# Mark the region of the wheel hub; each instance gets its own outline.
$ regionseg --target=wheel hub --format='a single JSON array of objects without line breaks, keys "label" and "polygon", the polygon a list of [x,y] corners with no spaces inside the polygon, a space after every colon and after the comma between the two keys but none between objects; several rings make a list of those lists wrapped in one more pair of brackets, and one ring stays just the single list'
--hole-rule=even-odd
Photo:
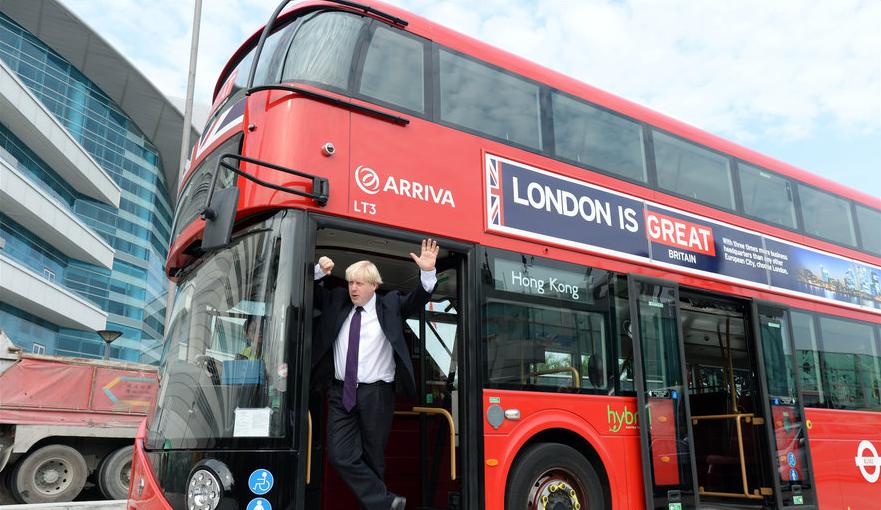
[{"label": "wheel hub", "polygon": [[530,493],[528,510],[581,510],[585,498],[577,485],[568,474],[559,472],[551,472],[544,475],[537,480]]},{"label": "wheel hub", "polygon": [[40,493],[47,495],[52,495],[57,494],[65,490],[70,484],[70,466],[60,459],[49,459],[38,467],[34,476],[35,486]]},{"label": "wheel hub", "polygon": [[127,488],[130,484],[131,476],[131,463],[129,463],[120,471],[120,480]]}]

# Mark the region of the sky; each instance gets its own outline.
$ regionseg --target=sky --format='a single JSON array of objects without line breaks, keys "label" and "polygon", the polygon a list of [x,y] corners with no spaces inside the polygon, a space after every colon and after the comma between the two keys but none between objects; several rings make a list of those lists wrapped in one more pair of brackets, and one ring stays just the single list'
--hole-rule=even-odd
[{"label": "sky", "polygon": [[[614,0],[389,0],[393,4],[441,24],[785,162],[881,198],[881,3],[877,0]],[[182,105],[185,97],[194,2],[177,0],[60,0],[140,69],[164,93]],[[276,0],[203,0],[195,90],[196,118],[205,116],[219,72],[239,45],[262,25],[278,4]]]}]

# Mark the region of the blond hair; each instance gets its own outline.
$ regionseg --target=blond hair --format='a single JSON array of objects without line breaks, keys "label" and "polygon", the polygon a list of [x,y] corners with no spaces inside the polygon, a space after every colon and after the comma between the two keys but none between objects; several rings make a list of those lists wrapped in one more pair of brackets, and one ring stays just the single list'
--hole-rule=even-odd
[{"label": "blond hair", "polygon": [[383,283],[379,272],[376,266],[371,262],[367,260],[363,260],[351,264],[346,270],[345,275],[346,281],[361,280],[369,284],[379,285]]}]

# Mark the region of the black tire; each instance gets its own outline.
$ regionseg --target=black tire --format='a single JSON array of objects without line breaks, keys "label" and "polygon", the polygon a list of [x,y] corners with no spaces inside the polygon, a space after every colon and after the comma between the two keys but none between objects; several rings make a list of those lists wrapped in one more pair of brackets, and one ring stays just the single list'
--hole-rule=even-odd
[{"label": "black tire", "polygon": [[79,495],[90,472],[83,457],[77,450],[65,445],[47,445],[29,454],[17,464],[11,475],[10,488],[14,498],[22,504],[65,502],[71,501]]},{"label": "black tire", "polygon": [[540,443],[529,447],[517,460],[508,478],[506,490],[505,505],[506,510],[594,510],[605,510],[605,504],[601,482],[590,462],[574,448],[559,443]]},{"label": "black tire", "polygon": [[127,499],[128,495],[131,473],[131,469],[134,447],[131,445],[116,450],[108,454],[103,460],[100,465],[96,479],[101,492],[107,499],[114,500],[120,500]]}]

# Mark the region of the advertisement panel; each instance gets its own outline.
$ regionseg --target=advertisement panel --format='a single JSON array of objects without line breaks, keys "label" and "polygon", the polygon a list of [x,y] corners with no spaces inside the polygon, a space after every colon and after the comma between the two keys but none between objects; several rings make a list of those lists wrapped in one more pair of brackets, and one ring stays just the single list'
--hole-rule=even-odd
[{"label": "advertisement panel", "polygon": [[536,240],[556,243],[583,250],[719,278],[729,281],[847,305],[881,313],[881,268],[744,229],[569,178],[490,154],[485,154],[486,231],[512,234]]}]

